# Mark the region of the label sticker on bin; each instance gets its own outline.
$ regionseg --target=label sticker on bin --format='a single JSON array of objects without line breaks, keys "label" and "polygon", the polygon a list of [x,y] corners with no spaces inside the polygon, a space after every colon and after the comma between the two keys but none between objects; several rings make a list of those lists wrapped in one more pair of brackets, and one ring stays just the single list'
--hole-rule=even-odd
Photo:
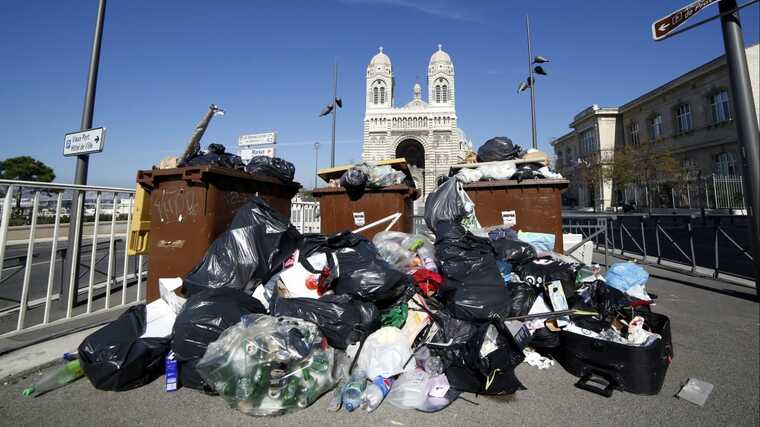
[{"label": "label sticker on bin", "polygon": [[516,225],[516,212],[513,210],[509,211],[501,211],[502,221],[503,219],[503,224],[508,227],[512,227]]},{"label": "label sticker on bin", "polygon": [[357,226],[364,226],[365,224],[365,213],[363,212],[353,212],[353,216],[354,224]]}]

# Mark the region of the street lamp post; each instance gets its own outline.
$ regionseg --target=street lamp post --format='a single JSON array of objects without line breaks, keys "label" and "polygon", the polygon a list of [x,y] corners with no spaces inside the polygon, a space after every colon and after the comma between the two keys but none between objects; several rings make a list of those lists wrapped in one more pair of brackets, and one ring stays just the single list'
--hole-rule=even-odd
[{"label": "street lamp post", "polygon": [[319,142],[315,142],[314,144],[315,154],[315,170],[314,183],[314,187],[312,188],[316,189],[317,185],[318,171],[318,160],[319,146],[320,146]]},{"label": "street lamp post", "polygon": [[342,107],[342,100],[337,95],[338,66],[336,61],[334,70],[333,93],[332,101],[324,108],[320,114],[320,117],[332,113],[332,124],[331,147],[331,167],[335,167],[335,149],[336,127],[336,121],[337,109]]},{"label": "street lamp post", "polygon": [[529,73],[526,81],[521,82],[518,88],[518,93],[530,88],[531,118],[532,140],[532,148],[538,149],[537,138],[536,114],[535,99],[535,81],[534,74],[543,75],[548,75],[540,64],[550,62],[547,58],[540,56],[533,56],[532,51],[532,46],[530,24],[529,16],[526,15],[527,44],[528,52],[528,67]]}]

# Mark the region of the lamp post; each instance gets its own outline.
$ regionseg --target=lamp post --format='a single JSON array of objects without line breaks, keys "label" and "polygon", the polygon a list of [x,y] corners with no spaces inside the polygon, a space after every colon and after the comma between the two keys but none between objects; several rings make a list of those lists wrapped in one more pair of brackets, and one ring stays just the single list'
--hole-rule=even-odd
[{"label": "lamp post", "polygon": [[319,142],[315,142],[314,144],[315,154],[315,170],[314,183],[314,187],[312,188],[316,189],[317,185],[318,169],[318,160],[319,146],[320,146]]},{"label": "lamp post", "polygon": [[532,148],[538,149],[537,140],[536,111],[535,104],[535,82],[534,73],[540,75],[548,75],[540,64],[550,62],[547,58],[540,56],[533,57],[530,24],[529,16],[526,15],[527,42],[528,52],[528,66],[529,74],[526,81],[521,82],[518,88],[518,93],[530,88],[531,116],[532,142]]},{"label": "lamp post", "polygon": [[333,93],[333,100],[324,108],[320,114],[320,117],[332,113],[332,125],[331,148],[331,167],[335,167],[335,149],[336,119],[337,109],[342,107],[342,99],[337,96],[337,90],[338,68],[337,62],[336,61],[334,70]]}]

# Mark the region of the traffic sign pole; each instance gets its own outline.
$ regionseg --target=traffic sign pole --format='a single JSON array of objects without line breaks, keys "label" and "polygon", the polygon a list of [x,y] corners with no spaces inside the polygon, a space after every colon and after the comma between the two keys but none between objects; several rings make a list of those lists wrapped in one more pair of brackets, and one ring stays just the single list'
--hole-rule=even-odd
[{"label": "traffic sign pole", "polygon": [[[106,0],[99,0],[96,22],[89,66],[88,77],[81,123],[81,130],[86,130],[92,128],[95,99],[101,47],[101,42],[105,16]],[[72,245],[77,235],[81,236],[83,219],[76,221],[83,208],[78,202],[78,191],[73,191],[69,220],[68,245],[65,262],[66,270],[70,273],[74,268],[74,275],[67,274],[63,277],[73,277],[75,283],[73,296],[77,295],[79,272],[79,250],[73,250]],[[89,161],[89,154],[77,155],[74,184],[85,185],[87,180]],[[68,301],[68,292],[70,287],[61,282],[61,301]],[[82,238],[77,240],[81,242]]]},{"label": "traffic sign pole", "polygon": [[721,14],[721,23],[731,88],[734,111],[734,117],[741,157],[743,158],[744,187],[745,204],[747,208],[751,234],[751,239],[754,250],[753,254],[755,270],[756,292],[760,298],[760,132],[758,127],[757,114],[754,104],[741,26],[738,15],[736,0],[722,0],[718,3]]}]

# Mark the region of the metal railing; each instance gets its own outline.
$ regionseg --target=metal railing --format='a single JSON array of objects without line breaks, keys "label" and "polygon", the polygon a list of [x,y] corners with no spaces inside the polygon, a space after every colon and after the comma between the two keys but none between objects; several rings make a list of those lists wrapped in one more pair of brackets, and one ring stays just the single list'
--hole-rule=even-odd
[{"label": "metal railing", "polygon": [[[0,228],[0,338],[7,338],[25,332],[64,323],[109,311],[144,301],[143,283],[145,259],[142,255],[134,257],[128,255],[127,244],[135,190],[126,188],[0,180],[0,195],[3,195]],[[43,227],[48,234],[50,229],[41,222],[53,222],[51,237],[38,238],[37,232]],[[74,241],[70,243],[66,237],[69,226],[83,228],[82,234],[74,233]],[[76,218],[69,218],[74,204],[80,207]]]},{"label": "metal railing", "polygon": [[320,217],[319,204],[318,202],[296,201],[291,201],[291,223],[302,233],[319,233],[321,228]]},{"label": "metal railing", "polygon": [[[563,229],[567,232],[575,232],[595,242],[598,248],[602,244],[611,248],[614,253],[621,256],[633,256],[640,259],[642,263],[649,263],[668,268],[675,268],[678,272],[701,276],[708,275],[716,279],[725,274],[753,280],[753,256],[750,251],[751,243],[748,230],[749,224],[746,216],[726,215],[670,215],[626,214],[620,215],[563,213]],[[599,224],[604,220],[605,236],[591,236],[587,229],[588,224]]]},{"label": "metal railing", "polygon": [[701,178],[692,178],[682,183],[676,184],[656,184],[648,188],[642,185],[627,185],[623,190],[622,194],[624,203],[631,204],[644,208],[650,204],[655,208],[692,209],[702,208],[709,209],[745,209],[744,202],[744,188],[742,176],[712,174]]}]

